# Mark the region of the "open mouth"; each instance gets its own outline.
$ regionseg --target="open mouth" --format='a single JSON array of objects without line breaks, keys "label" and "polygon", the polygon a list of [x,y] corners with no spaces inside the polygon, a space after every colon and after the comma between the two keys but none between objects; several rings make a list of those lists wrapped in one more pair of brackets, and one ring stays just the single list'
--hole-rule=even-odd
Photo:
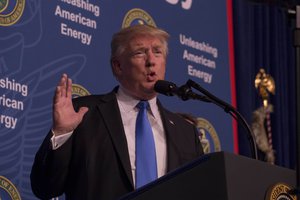
[{"label": "open mouth", "polygon": [[147,73],[147,80],[150,81],[155,81],[156,79],[156,73],[154,72],[149,72],[151,73]]}]

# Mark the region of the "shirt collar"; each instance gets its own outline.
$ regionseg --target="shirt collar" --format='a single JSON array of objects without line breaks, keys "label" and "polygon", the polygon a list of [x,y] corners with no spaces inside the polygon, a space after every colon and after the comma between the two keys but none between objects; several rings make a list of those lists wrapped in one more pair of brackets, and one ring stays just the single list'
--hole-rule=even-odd
[{"label": "shirt collar", "polygon": [[[140,100],[138,100],[127,94],[122,87],[121,85],[118,90],[116,95],[117,99],[119,102],[124,112],[130,112],[135,109],[136,105],[138,104]],[[158,114],[157,99],[157,97],[151,98],[153,99],[148,100],[150,107],[152,115],[156,118],[155,116]]]}]

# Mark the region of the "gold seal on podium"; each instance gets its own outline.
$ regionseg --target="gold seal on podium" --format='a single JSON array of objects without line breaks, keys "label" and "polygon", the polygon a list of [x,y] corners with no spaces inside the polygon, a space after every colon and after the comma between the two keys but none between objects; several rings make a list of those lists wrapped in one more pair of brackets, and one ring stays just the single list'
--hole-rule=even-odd
[{"label": "gold seal on podium", "polygon": [[265,200],[297,200],[297,197],[294,195],[290,194],[291,189],[290,186],[284,183],[278,183],[270,187],[267,191]]}]

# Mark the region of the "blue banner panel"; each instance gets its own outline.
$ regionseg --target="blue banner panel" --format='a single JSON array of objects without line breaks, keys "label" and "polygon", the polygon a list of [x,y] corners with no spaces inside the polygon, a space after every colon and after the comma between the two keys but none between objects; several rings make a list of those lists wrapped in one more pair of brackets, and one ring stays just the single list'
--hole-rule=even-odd
[{"label": "blue banner panel", "polygon": [[[112,35],[123,27],[139,23],[150,24],[164,29],[170,33],[169,52],[166,79],[181,86],[191,79],[222,100],[235,105],[234,71],[232,41],[231,0],[216,1],[176,0],[161,0],[157,1],[135,0],[128,1],[118,0],[103,1],[89,0],[54,0],[50,1],[28,0],[9,0],[0,2],[0,176],[0,199],[20,199],[27,200],[37,199],[32,195],[29,176],[35,153],[52,124],[52,99],[56,85],[62,73],[67,73],[73,80],[73,97],[109,92],[117,83],[112,74],[109,61],[110,57],[110,43]],[[235,129],[232,117],[214,104],[193,100],[183,101],[176,97],[158,96],[166,107],[175,112],[189,114],[197,118],[197,126],[201,135],[201,141],[206,152],[223,151],[235,152]]]}]

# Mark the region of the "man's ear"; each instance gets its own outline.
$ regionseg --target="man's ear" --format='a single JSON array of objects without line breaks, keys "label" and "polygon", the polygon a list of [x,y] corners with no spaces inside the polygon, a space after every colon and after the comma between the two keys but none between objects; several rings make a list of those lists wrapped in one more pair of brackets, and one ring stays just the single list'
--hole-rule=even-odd
[{"label": "man's ear", "polygon": [[121,65],[119,61],[115,59],[111,61],[111,65],[112,65],[113,72],[115,76],[119,76],[122,71],[121,69]]}]

